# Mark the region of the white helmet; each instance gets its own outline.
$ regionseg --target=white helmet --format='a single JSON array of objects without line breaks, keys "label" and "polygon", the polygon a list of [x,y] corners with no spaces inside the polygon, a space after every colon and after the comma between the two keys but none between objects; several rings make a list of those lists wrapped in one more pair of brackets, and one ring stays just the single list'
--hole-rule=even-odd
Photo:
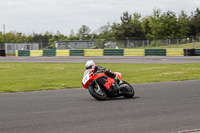
[{"label": "white helmet", "polygon": [[93,60],[88,60],[90,61],[87,61],[85,65],[86,67],[86,69],[91,69],[93,67],[94,69],[95,65],[95,64]]}]

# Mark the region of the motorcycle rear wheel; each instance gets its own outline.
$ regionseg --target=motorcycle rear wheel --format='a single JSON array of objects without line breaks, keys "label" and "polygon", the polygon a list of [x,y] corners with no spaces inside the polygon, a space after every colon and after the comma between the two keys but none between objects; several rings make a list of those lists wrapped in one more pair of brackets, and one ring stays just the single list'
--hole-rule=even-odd
[{"label": "motorcycle rear wheel", "polygon": [[100,91],[97,91],[98,89],[97,85],[93,84],[94,85],[90,85],[88,88],[89,93],[96,99],[100,101],[106,100],[107,98],[107,96],[104,90],[100,87]]},{"label": "motorcycle rear wheel", "polygon": [[126,98],[132,98],[135,94],[135,92],[132,86],[128,83],[124,81],[123,82],[123,83],[119,85],[122,86],[124,85],[125,86],[121,88],[123,91],[123,96]]}]

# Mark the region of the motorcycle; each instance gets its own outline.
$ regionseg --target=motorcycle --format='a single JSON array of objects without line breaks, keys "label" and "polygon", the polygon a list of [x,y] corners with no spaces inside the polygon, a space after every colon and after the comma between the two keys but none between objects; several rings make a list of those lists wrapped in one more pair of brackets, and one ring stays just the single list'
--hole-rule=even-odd
[{"label": "motorcycle", "polygon": [[[119,97],[122,96],[126,98],[132,98],[135,94],[135,92],[132,86],[128,83],[124,81],[119,85],[114,79],[109,77],[103,72],[94,72],[94,70],[92,67],[91,69],[87,69],[84,73],[82,81],[82,86],[87,89],[88,89],[89,93],[96,99],[100,101],[105,100],[109,98]],[[122,74],[118,72],[114,72],[121,81]]]}]

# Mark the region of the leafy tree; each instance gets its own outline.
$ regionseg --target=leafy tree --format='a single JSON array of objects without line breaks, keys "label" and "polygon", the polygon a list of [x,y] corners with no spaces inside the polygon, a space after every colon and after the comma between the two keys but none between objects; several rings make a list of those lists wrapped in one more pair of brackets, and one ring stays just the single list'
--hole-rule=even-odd
[{"label": "leafy tree", "polygon": [[91,30],[90,29],[88,26],[82,25],[83,26],[79,29],[78,30],[77,37],[81,40],[86,40],[91,38],[91,35],[89,34]]},{"label": "leafy tree", "polygon": [[7,33],[5,35],[5,42],[9,42],[14,43],[15,41],[15,35],[11,32]]},{"label": "leafy tree", "polygon": [[26,41],[29,42],[33,42],[33,38],[30,34],[27,38],[26,36]]},{"label": "leafy tree", "polygon": [[111,40],[115,40],[114,33],[112,27],[112,26],[109,22],[105,25],[104,25],[99,28],[98,29],[98,30],[93,32],[92,35],[92,39],[96,40],[95,41],[95,46],[97,46],[99,48],[104,48],[104,44],[109,41]]},{"label": "leafy tree", "polygon": [[64,41],[67,40],[67,37],[62,34],[59,34],[58,37],[60,41]]},{"label": "leafy tree", "polygon": [[163,32],[161,28],[161,10],[159,9],[154,9],[153,12],[153,16],[150,16],[150,21],[149,25],[151,29],[151,33],[152,33],[151,37],[156,38],[157,38],[161,37]]},{"label": "leafy tree", "polygon": [[71,30],[68,38],[66,39],[71,40],[79,40],[79,39],[75,34],[74,30]]},{"label": "leafy tree", "polygon": [[43,41],[42,38],[43,37],[39,34],[35,33],[33,33],[32,38],[33,38],[33,42],[36,42]]},{"label": "leafy tree", "polygon": [[142,37],[144,36],[142,32],[141,21],[140,22],[141,15],[138,13],[134,13],[133,16],[128,13],[129,12],[124,12],[122,17],[121,18],[122,23],[121,24],[115,23],[114,23],[112,27],[115,35],[116,39],[120,39],[122,40],[127,38],[128,36],[128,38],[135,37]]},{"label": "leafy tree", "polygon": [[178,25],[177,18],[175,13],[171,11],[167,11],[167,12],[162,14],[161,19],[161,28],[163,33],[162,34],[163,37],[167,37],[169,36],[173,38],[177,36],[178,32],[178,27],[177,29]]},{"label": "leafy tree", "polygon": [[16,33],[15,38],[15,42],[22,42],[26,41],[27,42],[28,41],[26,36],[25,35],[25,34],[20,33]]},{"label": "leafy tree", "polygon": [[132,24],[132,29],[133,27],[132,32],[133,37],[137,37],[142,38],[144,37],[144,33],[142,32],[142,28],[141,23],[142,25],[141,20],[141,14],[135,12],[133,15]]},{"label": "leafy tree", "polygon": [[4,42],[3,41],[3,35],[1,31],[0,33],[0,43]]},{"label": "leafy tree", "polygon": [[141,23],[140,18],[141,20],[141,14],[140,14],[136,12],[133,14],[133,17],[132,22],[139,24]]},{"label": "leafy tree", "polygon": [[99,39],[112,40],[114,39],[114,35],[112,27],[110,24],[110,23],[105,24],[107,25],[102,26],[98,29],[99,35],[98,37]]},{"label": "leafy tree", "polygon": [[190,17],[183,11],[182,10],[180,15],[179,13],[178,22],[178,30],[179,28],[178,33],[177,35],[182,37],[186,37],[190,35],[190,26],[191,24]]},{"label": "leafy tree", "polygon": [[55,43],[53,42],[57,41],[56,36],[52,36],[49,40],[50,43]]},{"label": "leafy tree", "polygon": [[129,24],[131,22],[132,18],[131,14],[130,16],[129,13],[127,11],[122,14],[124,15],[120,17],[120,18],[122,22],[122,24]]},{"label": "leafy tree", "polygon": [[144,17],[142,20],[141,25],[142,29],[142,33],[143,32],[145,36],[150,37],[152,36],[152,30],[150,26],[150,17]]},{"label": "leafy tree", "polygon": [[114,33],[116,39],[120,39],[122,40],[129,36],[131,36],[130,34],[130,30],[129,26],[130,28],[131,18],[132,20],[131,14],[130,16],[128,12],[124,12],[123,14],[124,15],[120,17],[122,22],[121,24],[119,23],[113,23],[113,26],[112,26]]},{"label": "leafy tree", "polygon": [[159,9],[155,10],[153,12],[153,16],[150,16],[150,21],[149,25],[151,29],[152,37],[155,38],[160,38],[158,39],[167,38],[169,36],[173,38],[173,37],[177,36],[178,32],[178,28],[177,27],[178,25],[177,18],[174,12],[170,11],[167,12],[162,14],[161,10]]},{"label": "leafy tree", "polygon": [[191,34],[195,36],[197,35],[200,36],[200,10],[198,7],[195,12],[192,14],[191,19],[191,29],[192,33]]}]

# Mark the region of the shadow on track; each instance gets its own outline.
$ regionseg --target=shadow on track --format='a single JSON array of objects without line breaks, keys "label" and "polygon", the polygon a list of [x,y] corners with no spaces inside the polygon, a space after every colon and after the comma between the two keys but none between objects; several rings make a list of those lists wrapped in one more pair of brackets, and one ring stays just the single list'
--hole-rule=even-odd
[{"label": "shadow on track", "polygon": [[[130,98],[118,97],[109,98],[105,100],[102,101],[106,102],[104,101],[109,101],[122,100],[133,100],[141,98],[137,96],[137,97]],[[92,97],[90,98],[92,99],[86,99],[90,101],[92,100],[93,101],[99,101],[97,100]]]}]

